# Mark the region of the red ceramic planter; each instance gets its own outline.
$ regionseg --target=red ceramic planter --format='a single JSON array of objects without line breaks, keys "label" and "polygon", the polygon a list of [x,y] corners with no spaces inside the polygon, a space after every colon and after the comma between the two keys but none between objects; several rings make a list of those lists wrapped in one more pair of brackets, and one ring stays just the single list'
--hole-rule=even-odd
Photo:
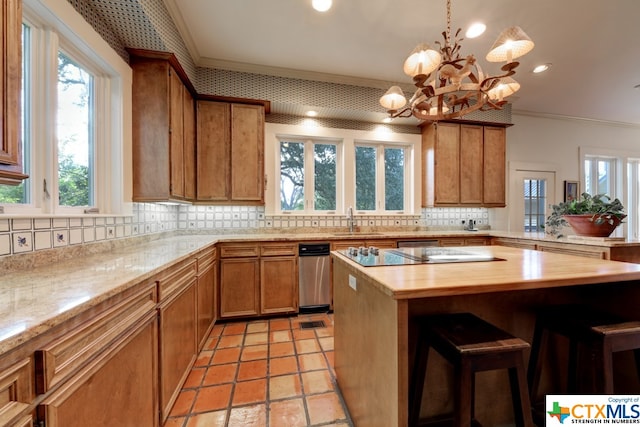
[{"label": "red ceramic planter", "polygon": [[606,220],[601,224],[596,224],[592,214],[585,214],[581,215],[564,215],[563,217],[570,225],[576,234],[581,236],[596,237],[608,237],[622,221],[625,218],[612,217],[613,223],[610,224],[608,220]]}]

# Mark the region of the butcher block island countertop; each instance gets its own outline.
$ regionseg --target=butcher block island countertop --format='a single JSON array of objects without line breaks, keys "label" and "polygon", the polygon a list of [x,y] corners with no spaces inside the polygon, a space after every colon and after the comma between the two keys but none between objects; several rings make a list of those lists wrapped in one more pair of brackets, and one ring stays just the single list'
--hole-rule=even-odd
[{"label": "butcher block island countertop", "polygon": [[[536,309],[550,304],[579,303],[637,317],[637,303],[640,299],[640,265],[523,249],[495,246],[485,247],[465,247],[466,252],[480,251],[505,260],[488,262],[365,267],[357,264],[341,253],[333,251],[335,368],[337,381],[356,426],[407,426],[409,380],[416,329],[413,320],[422,314],[469,311],[531,343]],[[476,387],[476,417],[484,425],[512,425],[511,399],[507,377],[497,372],[478,376]],[[451,412],[452,375],[449,367],[439,356],[429,365],[423,403],[422,417]],[[432,368],[432,363],[438,364],[440,369]]]}]

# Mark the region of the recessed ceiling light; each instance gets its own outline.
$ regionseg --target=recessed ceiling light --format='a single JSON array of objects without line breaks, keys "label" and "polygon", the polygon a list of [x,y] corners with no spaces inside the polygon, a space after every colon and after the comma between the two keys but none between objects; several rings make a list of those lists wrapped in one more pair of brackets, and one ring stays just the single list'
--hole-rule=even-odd
[{"label": "recessed ceiling light", "polygon": [[475,38],[479,36],[484,33],[486,29],[486,25],[482,23],[473,23],[467,30],[465,34],[465,37],[470,38]]},{"label": "recessed ceiling light", "polygon": [[312,0],[312,5],[315,10],[321,12],[325,12],[331,8],[332,4],[332,0]]},{"label": "recessed ceiling light", "polygon": [[542,64],[537,66],[533,69],[533,73],[541,73],[547,71],[551,66],[550,62],[546,64]]},{"label": "recessed ceiling light", "polygon": [[385,117],[382,121],[384,123],[391,123],[393,119],[394,118],[389,117]]},{"label": "recessed ceiling light", "polygon": [[305,113],[307,115],[305,116],[312,117],[316,117],[318,115],[317,111],[311,110],[310,110]]}]

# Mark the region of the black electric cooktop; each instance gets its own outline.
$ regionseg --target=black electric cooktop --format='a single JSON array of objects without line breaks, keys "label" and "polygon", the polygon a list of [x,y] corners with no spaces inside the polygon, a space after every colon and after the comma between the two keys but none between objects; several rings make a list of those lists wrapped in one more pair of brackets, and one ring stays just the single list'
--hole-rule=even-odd
[{"label": "black electric cooktop", "polygon": [[393,249],[380,249],[373,247],[353,247],[346,250],[338,251],[357,263],[363,266],[369,267],[374,266],[385,266],[452,263],[499,261],[504,260],[478,250],[462,250],[455,248],[431,247],[412,247]]}]

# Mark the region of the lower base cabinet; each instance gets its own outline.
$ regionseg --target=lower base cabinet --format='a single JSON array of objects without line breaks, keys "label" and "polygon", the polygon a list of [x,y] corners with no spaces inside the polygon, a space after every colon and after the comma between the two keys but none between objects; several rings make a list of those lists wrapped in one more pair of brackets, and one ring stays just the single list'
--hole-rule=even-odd
[{"label": "lower base cabinet", "polygon": [[160,400],[162,421],[165,421],[197,356],[196,331],[196,281],[194,277],[183,291],[161,302],[159,310],[160,372]]},{"label": "lower base cabinet", "polygon": [[297,262],[295,256],[276,256],[274,257],[263,257],[260,261],[260,304],[261,314],[276,314],[294,312],[298,311],[298,291]]},{"label": "lower base cabinet", "polygon": [[220,318],[228,318],[254,316],[259,315],[259,295],[258,291],[259,279],[259,263],[258,258],[229,258],[231,259],[220,259]]},{"label": "lower base cabinet", "polygon": [[133,328],[122,338],[95,358],[85,367],[58,388],[37,407],[38,421],[43,421],[47,427],[85,427],[91,425],[129,427],[151,426],[155,427],[159,426],[157,394],[153,392],[157,387],[157,319],[155,313],[150,313],[139,325]]}]

